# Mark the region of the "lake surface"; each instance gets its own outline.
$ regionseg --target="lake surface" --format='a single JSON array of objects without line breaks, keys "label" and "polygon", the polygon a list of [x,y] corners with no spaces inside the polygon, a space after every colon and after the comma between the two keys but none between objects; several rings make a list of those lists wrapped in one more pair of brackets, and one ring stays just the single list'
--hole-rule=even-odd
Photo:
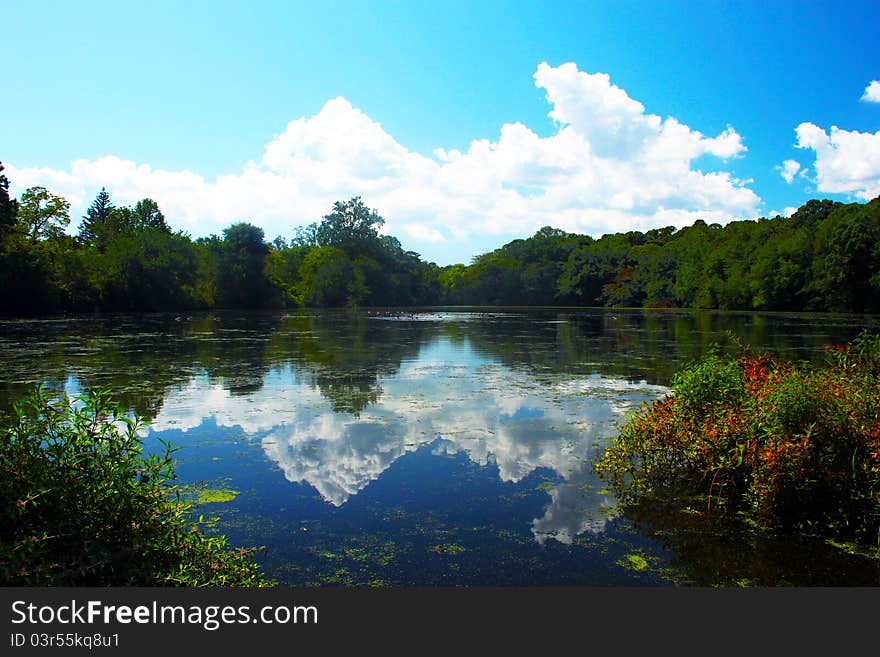
[{"label": "lake surface", "polygon": [[846,342],[863,328],[880,329],[880,317],[667,311],[577,310],[490,310],[429,309],[422,311],[307,311],[284,314],[126,315],[0,321],[0,408],[6,409],[38,383],[74,394],[93,388],[111,388],[117,401],[150,421],[143,434],[150,450],[163,438],[178,446],[178,479],[198,489],[227,492],[225,501],[196,504],[196,511],[214,519],[209,530],[225,533],[233,544],[266,546],[259,558],[268,575],[287,585],[725,585],[878,585],[877,563],[814,539],[743,534],[693,522],[685,527],[658,514],[622,517],[607,486],[591,472],[592,461],[630,411],[666,393],[673,372],[717,344],[732,350],[732,337],[787,360],[822,361],[825,344]]}]

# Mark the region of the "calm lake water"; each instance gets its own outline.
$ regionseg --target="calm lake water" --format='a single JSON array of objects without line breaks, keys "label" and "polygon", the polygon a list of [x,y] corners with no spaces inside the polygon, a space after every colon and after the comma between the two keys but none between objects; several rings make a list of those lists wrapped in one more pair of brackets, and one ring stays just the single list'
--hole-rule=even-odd
[{"label": "calm lake water", "polygon": [[846,341],[865,327],[880,331],[880,318],[774,314],[601,310],[467,311],[432,309],[414,312],[376,311],[86,317],[0,321],[0,408],[6,409],[38,383],[74,394],[93,388],[112,388],[116,399],[151,422],[143,433],[150,450],[163,438],[178,446],[178,480],[204,490],[225,491],[227,500],[196,505],[233,544],[266,546],[259,559],[268,575],[287,585],[762,585],[878,585],[880,577],[876,563],[814,539],[756,535],[695,521],[683,526],[657,513],[629,519],[616,512],[614,496],[590,469],[593,460],[631,410],[666,393],[672,372],[717,344],[729,349],[732,336],[783,359],[822,362],[824,345]]}]

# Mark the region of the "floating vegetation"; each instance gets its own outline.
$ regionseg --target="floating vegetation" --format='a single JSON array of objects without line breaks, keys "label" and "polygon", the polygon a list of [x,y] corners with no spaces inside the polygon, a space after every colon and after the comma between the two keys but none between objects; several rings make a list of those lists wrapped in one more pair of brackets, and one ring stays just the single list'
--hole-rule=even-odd
[{"label": "floating vegetation", "polygon": [[530,536],[524,534],[520,534],[506,529],[496,530],[495,534],[499,540],[516,544],[525,545],[531,544],[533,542]]},{"label": "floating vegetation", "polygon": [[825,543],[847,554],[871,558],[880,558],[880,545],[876,546],[868,546],[854,542],[836,541],[832,539],[828,539]]},{"label": "floating vegetation", "polygon": [[648,561],[642,556],[638,554],[626,554],[623,558],[619,559],[616,563],[621,566],[628,569],[638,571],[644,571],[648,569],[649,565]]},{"label": "floating vegetation", "polygon": [[432,546],[428,551],[453,556],[460,554],[466,551],[467,549],[460,545],[453,543],[446,544],[440,544]]},{"label": "floating vegetation", "polygon": [[774,351],[818,363],[823,342],[845,340],[862,322],[877,325],[880,320],[824,317],[806,323],[802,317],[629,311],[551,310],[498,314],[442,312],[443,326],[425,322],[367,322],[345,312],[304,311],[286,315],[221,314],[186,326],[163,317],[99,320],[1,323],[7,395],[42,379],[56,395],[107,385],[122,393],[121,403],[151,420],[144,436],[148,450],[159,451],[162,439],[181,446],[179,477],[207,535],[227,535],[233,545],[267,545],[256,558],[269,575],[290,586],[553,585],[623,586],[666,583],[705,586],[880,585],[880,565],[845,535],[791,542],[758,532],[758,519],[736,514],[734,530],[715,524],[725,510],[720,499],[736,481],[719,490],[720,474],[711,489],[688,499],[668,523],[661,505],[649,504],[638,514],[591,468],[631,411],[669,391],[665,386],[681,364],[702,355],[710,339],[728,329]]},{"label": "floating vegetation", "polygon": [[220,503],[232,501],[238,496],[240,491],[232,489],[210,489],[206,488],[197,490],[197,503],[201,504]]},{"label": "floating vegetation", "polygon": [[403,508],[399,507],[395,507],[390,509],[384,514],[383,519],[387,521],[402,521],[406,519],[409,515]]}]

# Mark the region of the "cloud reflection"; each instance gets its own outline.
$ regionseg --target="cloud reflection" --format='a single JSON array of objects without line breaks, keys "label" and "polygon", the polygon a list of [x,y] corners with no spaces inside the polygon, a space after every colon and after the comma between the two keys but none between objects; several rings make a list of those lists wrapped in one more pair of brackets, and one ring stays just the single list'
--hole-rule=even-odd
[{"label": "cloud reflection", "polygon": [[235,426],[260,438],[263,450],[291,482],[308,482],[329,503],[339,507],[375,480],[401,456],[442,439],[442,451],[465,454],[471,461],[484,466],[494,462],[503,481],[516,483],[539,468],[551,471],[562,480],[547,489],[551,499],[543,517],[534,519],[532,531],[540,543],[551,537],[568,544],[580,533],[602,529],[612,500],[589,490],[600,486],[588,463],[596,442],[606,439],[614,430],[616,421],[639,404],[667,391],[662,387],[594,376],[551,383],[538,381],[533,375],[485,360],[464,348],[457,351],[458,358],[451,361],[449,345],[438,344],[435,350],[428,346],[417,360],[405,362],[396,374],[382,380],[383,395],[357,416],[333,411],[318,389],[298,380],[292,371],[272,370],[262,388],[249,396],[232,396],[219,385],[199,377],[170,397],[152,426],[154,432],[169,429],[187,430],[198,426],[209,416],[220,426]]}]

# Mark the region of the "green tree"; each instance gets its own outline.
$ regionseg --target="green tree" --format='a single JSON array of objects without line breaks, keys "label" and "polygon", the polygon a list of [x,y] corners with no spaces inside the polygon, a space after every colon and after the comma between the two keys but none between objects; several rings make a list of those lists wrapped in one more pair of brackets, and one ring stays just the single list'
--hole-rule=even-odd
[{"label": "green tree", "polygon": [[663,250],[670,249],[677,253],[677,267],[675,273],[675,278],[672,288],[675,305],[681,307],[694,307],[700,305],[707,295],[706,289],[707,281],[704,272],[704,260],[711,250],[714,233],[703,220],[696,220],[692,226],[681,229]]},{"label": "green tree", "polygon": [[29,241],[34,242],[55,237],[62,235],[69,223],[69,202],[63,198],[52,194],[44,187],[31,187],[23,192],[18,209],[18,223]]},{"label": "green tree", "polygon": [[307,254],[311,247],[299,246],[276,248],[270,250],[267,256],[264,271],[267,278],[273,285],[283,291],[287,301],[297,305],[302,305],[303,301],[300,295],[300,269]]},{"label": "green tree", "polygon": [[292,242],[294,246],[305,247],[310,248],[319,246],[318,239],[318,223],[312,223],[306,226],[298,226],[294,228],[294,236]]},{"label": "green tree", "polygon": [[378,231],[384,224],[384,220],[377,211],[369,208],[364,204],[360,197],[355,197],[348,201],[334,203],[332,212],[324,216],[316,231],[315,236],[318,245],[336,247],[344,250],[351,256],[367,252],[375,248],[379,239]]},{"label": "green tree", "polygon": [[336,247],[325,246],[311,249],[305,257],[300,270],[301,279],[298,285],[298,296],[306,305],[324,307],[337,307],[360,301],[356,296],[361,290],[358,284],[362,284],[362,274],[360,281],[355,274],[355,267],[344,251]]},{"label": "green tree", "polygon": [[452,304],[462,304],[464,296],[464,287],[466,286],[467,268],[465,264],[454,264],[439,269],[437,277],[441,287],[444,299],[444,302]]},{"label": "green tree", "polygon": [[81,243],[103,250],[106,240],[106,232],[105,227],[115,208],[106,189],[102,188],[82,219],[79,227],[78,238]]},{"label": "green tree", "polygon": [[809,228],[813,228],[820,224],[837,208],[844,204],[832,201],[828,199],[818,200],[813,199],[808,201],[795,212],[791,217],[791,221],[797,225]]},{"label": "green tree", "polygon": [[264,270],[269,249],[265,242],[263,229],[247,222],[239,222],[223,230],[223,239],[219,246],[218,303],[225,307],[248,308],[269,307],[279,299],[278,291],[265,276]]},{"label": "green tree", "polygon": [[[631,253],[631,239],[622,234],[605,235],[599,240],[583,245],[572,251],[559,278],[559,292],[561,296],[576,299],[579,305],[600,305],[606,301],[618,302],[624,300],[622,296],[619,301],[606,286],[615,286],[621,270],[631,269],[635,262]],[[625,272],[618,283],[632,281],[632,272]]]},{"label": "green tree", "polygon": [[156,201],[146,198],[139,201],[133,208],[133,216],[135,225],[139,227],[147,227],[171,233],[170,229],[167,224],[165,218]]},{"label": "green tree", "polygon": [[4,231],[0,248],[0,287],[4,292],[0,297],[0,312],[12,314],[57,312],[66,308],[69,299],[68,290],[72,284],[81,282],[74,265],[76,259],[72,251],[71,239],[64,234],[64,228],[69,221],[67,201],[50,193],[41,187],[32,187],[23,193],[21,203],[15,202],[15,223]]},{"label": "green tree", "polygon": [[515,240],[488,254],[475,258],[468,273],[469,284],[466,288],[465,296],[470,298],[472,303],[500,303],[514,305],[552,305],[561,301],[557,283],[571,252],[592,242],[592,238],[568,233],[546,225],[529,238]]},{"label": "green tree", "polygon": [[880,197],[866,204],[849,204],[835,208],[817,229],[813,268],[812,292],[819,308],[837,311],[862,312],[880,312]]},{"label": "green tree", "polygon": [[196,247],[185,235],[169,233],[156,227],[111,234],[108,238],[105,251],[97,260],[102,304],[105,309],[117,310],[148,311],[191,308],[201,305],[196,290],[198,268]]},{"label": "green tree", "polygon": [[497,305],[520,305],[521,276],[522,262],[508,253],[504,248],[476,257],[468,270],[469,284],[471,296],[470,303]]},{"label": "green tree", "polygon": [[216,306],[219,297],[218,290],[220,275],[220,257],[222,241],[219,236],[213,234],[208,237],[196,238],[195,243],[197,260],[196,271],[195,296],[203,304],[210,307]]},{"label": "green tree", "polygon": [[633,254],[637,261],[637,272],[643,283],[644,303],[649,307],[666,307],[675,305],[673,289],[673,284],[678,263],[678,253],[672,248],[667,248],[662,241],[651,240],[643,245],[633,248]]},{"label": "green tree", "polygon": [[18,205],[15,199],[10,198],[8,190],[9,186],[9,180],[3,173],[4,167],[0,161],[0,238],[15,226],[16,221]]}]

